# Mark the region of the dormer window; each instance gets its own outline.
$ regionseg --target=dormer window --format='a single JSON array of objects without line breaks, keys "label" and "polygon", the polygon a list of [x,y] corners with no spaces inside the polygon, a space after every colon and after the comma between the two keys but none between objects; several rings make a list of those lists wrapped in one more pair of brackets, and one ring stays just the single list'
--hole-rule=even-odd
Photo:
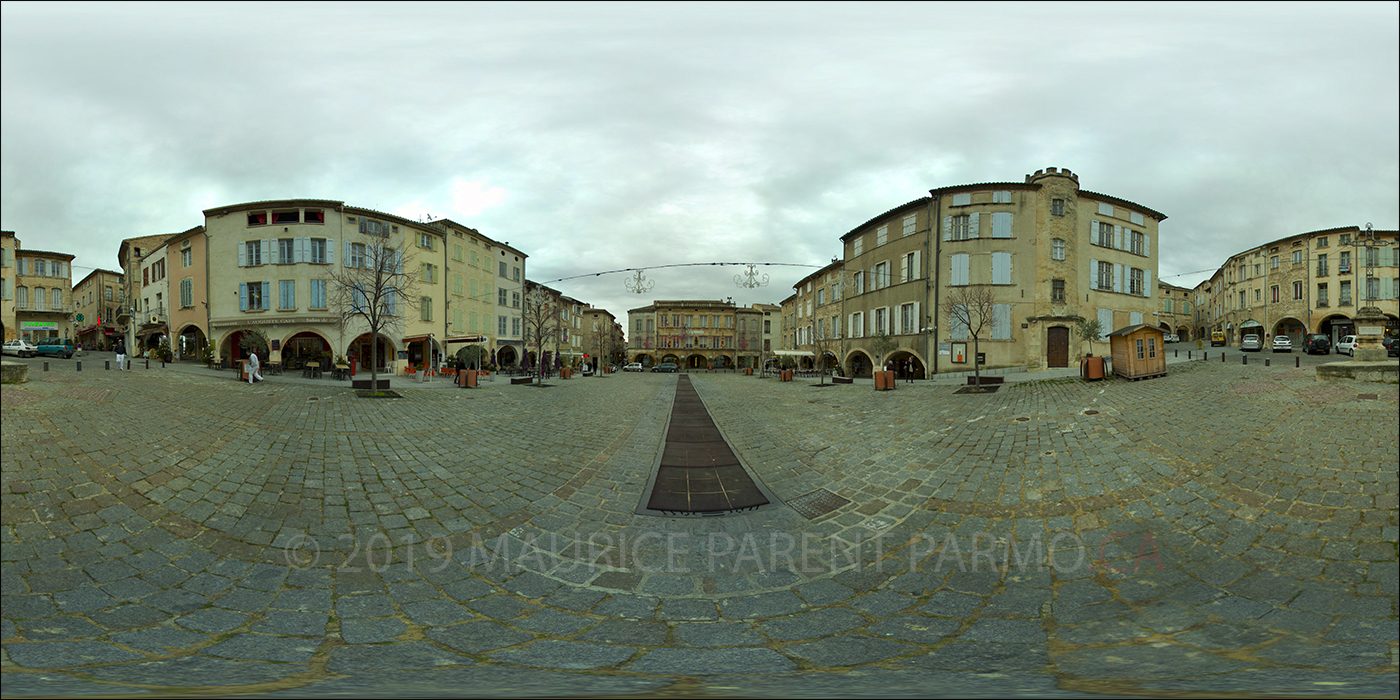
[{"label": "dormer window", "polygon": [[299,211],[293,210],[291,211],[272,212],[272,220],[274,224],[293,224],[300,223]]},{"label": "dormer window", "polygon": [[248,226],[259,226],[266,225],[268,222],[266,212],[248,213]]}]

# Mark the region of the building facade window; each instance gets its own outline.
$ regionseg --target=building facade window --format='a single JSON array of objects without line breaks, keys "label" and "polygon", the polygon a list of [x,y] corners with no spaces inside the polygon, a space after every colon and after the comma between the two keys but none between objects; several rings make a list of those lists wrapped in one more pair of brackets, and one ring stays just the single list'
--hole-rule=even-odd
[{"label": "building facade window", "polygon": [[326,280],[322,279],[312,279],[309,285],[309,307],[315,309],[323,309],[327,308]]},{"label": "building facade window", "polygon": [[1328,283],[1319,283],[1317,286],[1317,306],[1322,307],[1328,306]]},{"label": "building facade window", "polygon": [[919,321],[916,303],[908,303],[900,306],[900,330],[901,334],[908,335],[919,333]]},{"label": "building facade window", "polygon": [[1056,238],[1052,242],[1052,260],[1062,261],[1066,259],[1066,253],[1065,240]]},{"label": "building facade window", "polygon": [[1271,303],[1278,303],[1280,299],[1280,287],[1277,285],[1271,285]]},{"label": "building facade window", "polygon": [[1129,288],[1129,292],[1134,295],[1141,296],[1144,292],[1144,277],[1142,269],[1131,268],[1129,275],[1130,283]]},{"label": "building facade window", "polygon": [[1317,268],[1316,275],[1320,277],[1329,275],[1327,254],[1319,254],[1317,257]]},{"label": "building facade window", "polygon": [[902,236],[906,237],[914,234],[916,227],[916,215],[909,215],[904,218],[902,224]]},{"label": "building facade window", "polygon": [[952,216],[952,240],[957,241],[964,241],[970,239],[970,225],[971,219],[970,215]]},{"label": "building facade window", "polygon": [[182,267],[189,268],[192,264],[192,250],[182,250],[181,255]]},{"label": "building facade window", "polygon": [[1096,289],[1103,290],[1111,290],[1113,286],[1113,265],[1107,262],[1099,261],[1096,278]]},{"label": "building facade window", "polygon": [[431,297],[425,297],[420,298],[420,320],[425,321],[433,321],[433,301]]},{"label": "building facade window", "polygon": [[1339,262],[1338,273],[1346,273],[1351,271],[1351,251],[1342,251],[1339,256]]},{"label": "building facade window", "polygon": [[280,264],[290,264],[296,261],[295,248],[295,239],[278,239],[276,243],[278,250],[277,262]]},{"label": "building facade window", "polygon": [[1065,303],[1066,299],[1065,286],[1065,281],[1062,279],[1052,279],[1051,301],[1057,303]]},{"label": "building facade window", "polygon": [[1302,250],[1296,250],[1292,252],[1292,263],[1296,265],[1304,262],[1304,254]]},{"label": "building facade window", "polygon": [[182,308],[189,308],[193,306],[194,302],[193,303],[192,279],[185,279],[180,281],[180,299]]},{"label": "building facade window", "polygon": [[295,280],[279,280],[279,310],[295,310],[297,306],[295,299]]},{"label": "building facade window", "polygon": [[1052,200],[1051,207],[1053,216],[1063,216],[1065,211],[1064,200],[1057,198]]},{"label": "building facade window", "polygon": [[1299,281],[1295,281],[1293,284],[1293,300],[1299,300],[1303,299],[1303,282]]},{"label": "building facade window", "polygon": [[876,234],[876,246],[882,246],[887,243],[888,226],[886,225],[878,228]]},{"label": "building facade window", "polygon": [[857,257],[863,254],[863,237],[858,236],[852,241],[853,257]]}]

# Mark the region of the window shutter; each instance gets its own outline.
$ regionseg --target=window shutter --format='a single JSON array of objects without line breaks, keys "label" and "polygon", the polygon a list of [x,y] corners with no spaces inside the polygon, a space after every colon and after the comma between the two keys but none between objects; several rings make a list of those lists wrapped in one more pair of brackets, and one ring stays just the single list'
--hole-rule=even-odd
[{"label": "window shutter", "polygon": [[247,311],[248,300],[247,283],[239,283],[240,311]]},{"label": "window shutter", "polygon": [[403,274],[403,252],[399,250],[394,250],[394,256],[395,274]]},{"label": "window shutter", "polygon": [[1143,255],[1149,257],[1151,256],[1150,236],[1144,232],[1143,237]]},{"label": "window shutter", "polygon": [[1118,250],[1124,250],[1123,233],[1123,228],[1119,225],[1114,225],[1114,240],[1113,247]]},{"label": "window shutter", "polygon": [[268,264],[270,246],[272,241],[265,239],[260,242],[260,254],[262,264]]},{"label": "window shutter", "polygon": [[309,238],[301,237],[293,238],[294,243],[293,248],[293,254],[294,258],[292,262],[299,263],[303,263],[308,261]]},{"label": "window shutter", "polygon": [[995,304],[994,309],[992,335],[992,339],[1010,340],[1011,336],[1011,304]]},{"label": "window shutter", "polygon": [[1123,292],[1123,265],[1119,263],[1114,263],[1113,268],[1114,273],[1113,282],[1113,291],[1118,292]]},{"label": "window shutter", "polygon": [[1097,245],[1101,243],[1099,236],[1100,222],[1095,219],[1091,219],[1090,237],[1091,243]]},{"label": "window shutter", "polygon": [[353,248],[353,244],[347,242],[343,250],[344,259],[343,260],[343,266],[347,267],[351,267],[351,249]]},{"label": "window shutter", "polygon": [[920,314],[920,306],[919,302],[914,302],[913,307],[914,333],[922,333],[924,329],[922,316]]},{"label": "window shutter", "polygon": [[979,213],[973,213],[969,215],[969,239],[975,239],[979,237]]},{"label": "window shutter", "polygon": [[847,337],[854,337],[854,320],[855,314],[850,314],[848,317],[848,330]]},{"label": "window shutter", "polygon": [[326,239],[326,255],[325,259],[326,263],[333,264],[337,256],[336,243],[334,239]]},{"label": "window shutter", "polygon": [[921,275],[921,251],[915,250],[913,256],[913,261],[911,271],[912,279],[920,279]]},{"label": "window shutter", "polygon": [[1101,330],[1100,339],[1106,336],[1115,330],[1113,327],[1113,310],[1105,308],[1099,308],[1097,311],[1098,319]]},{"label": "window shutter", "polygon": [[1003,252],[994,252],[992,255],[992,280],[993,284],[1011,284],[1011,254]]},{"label": "window shutter", "polygon": [[280,261],[280,240],[273,239],[267,252],[267,260],[268,264],[278,264]]},{"label": "window shutter", "polygon": [[1009,212],[994,212],[992,215],[993,238],[1012,238],[1012,218],[1013,214]]},{"label": "window shutter", "polygon": [[942,240],[946,242],[951,240],[951,216],[943,216],[942,236]]},{"label": "window shutter", "polygon": [[1090,280],[1089,289],[1099,289],[1098,282],[1098,278],[1099,262],[1091,257],[1089,270],[1090,272]]},{"label": "window shutter", "polygon": [[270,282],[265,281],[261,283],[261,290],[262,294],[261,303],[261,310],[270,310]]},{"label": "window shutter", "polygon": [[1151,280],[1152,274],[1150,270],[1144,270],[1143,275],[1144,282],[1143,297],[1152,297],[1152,285]]},{"label": "window shutter", "polygon": [[243,267],[247,266],[246,255],[246,249],[247,247],[245,242],[241,242],[237,244],[238,252],[238,266]]}]

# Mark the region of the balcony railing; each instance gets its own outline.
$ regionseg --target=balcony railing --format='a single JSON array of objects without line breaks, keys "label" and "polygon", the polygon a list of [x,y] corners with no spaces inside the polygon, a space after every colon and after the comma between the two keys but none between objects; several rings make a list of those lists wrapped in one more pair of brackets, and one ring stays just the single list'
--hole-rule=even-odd
[{"label": "balcony railing", "polygon": [[72,314],[75,310],[73,304],[62,304],[55,306],[51,304],[28,301],[21,302],[17,301],[15,305],[16,311],[47,313],[55,313]]}]

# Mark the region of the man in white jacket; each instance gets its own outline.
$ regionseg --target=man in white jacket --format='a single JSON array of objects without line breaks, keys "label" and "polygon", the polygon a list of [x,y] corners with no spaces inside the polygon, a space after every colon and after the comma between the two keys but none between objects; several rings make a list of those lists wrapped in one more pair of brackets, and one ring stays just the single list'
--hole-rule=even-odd
[{"label": "man in white jacket", "polygon": [[248,367],[248,373],[250,386],[255,381],[262,381],[263,379],[259,371],[260,367],[259,359],[255,352],[250,352]]}]

